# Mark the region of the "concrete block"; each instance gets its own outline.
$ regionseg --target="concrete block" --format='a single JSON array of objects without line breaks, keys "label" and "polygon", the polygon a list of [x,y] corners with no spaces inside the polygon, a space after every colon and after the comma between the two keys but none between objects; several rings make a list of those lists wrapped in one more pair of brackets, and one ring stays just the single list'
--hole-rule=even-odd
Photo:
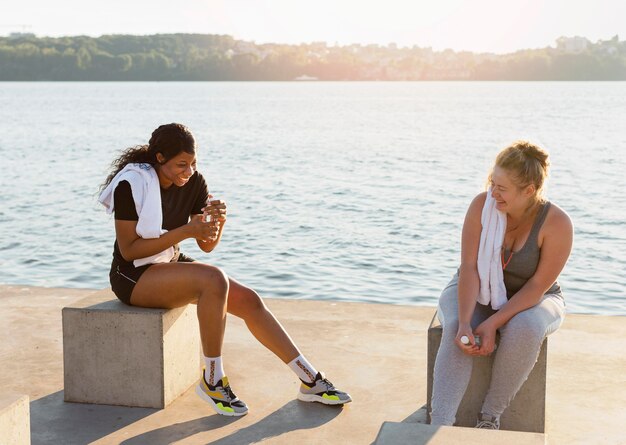
[{"label": "concrete block", "polygon": [[157,408],[164,408],[199,379],[201,367],[199,331],[195,305],[170,310],[139,308],[123,304],[109,291],[103,291],[70,307],[62,309],[64,377],[64,401],[75,402]]},{"label": "concrete block", "polygon": [[[538,359],[528,378],[507,409],[501,417],[501,429],[506,430],[544,433],[545,429],[546,375],[547,363],[547,338],[541,348]],[[474,359],[474,364],[470,382],[457,412],[457,426],[474,427],[489,385],[493,360],[498,350],[489,357],[478,357]],[[427,398],[427,409],[430,414],[435,359],[441,342],[442,328],[435,315],[428,330]]]},{"label": "concrete block", "polygon": [[0,398],[0,444],[21,445],[30,445],[30,414],[29,397],[25,395],[2,395]]},{"label": "concrete block", "polygon": [[376,445],[394,445],[401,444],[424,445],[466,445],[470,444],[493,445],[546,445],[545,434],[537,433],[496,430],[489,430],[461,427],[441,426],[412,423],[384,422],[374,443]]}]

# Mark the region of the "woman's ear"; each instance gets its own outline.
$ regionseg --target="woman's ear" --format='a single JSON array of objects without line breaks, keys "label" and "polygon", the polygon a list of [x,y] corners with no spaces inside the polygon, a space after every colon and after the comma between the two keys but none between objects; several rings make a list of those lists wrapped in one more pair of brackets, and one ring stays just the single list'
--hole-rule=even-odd
[{"label": "woman's ear", "polygon": [[525,190],[525,195],[528,197],[535,195],[536,189],[534,184],[531,184],[527,186]]},{"label": "woman's ear", "polygon": [[156,154],[156,159],[159,164],[164,164],[165,162],[165,157],[159,152],[157,153]]}]

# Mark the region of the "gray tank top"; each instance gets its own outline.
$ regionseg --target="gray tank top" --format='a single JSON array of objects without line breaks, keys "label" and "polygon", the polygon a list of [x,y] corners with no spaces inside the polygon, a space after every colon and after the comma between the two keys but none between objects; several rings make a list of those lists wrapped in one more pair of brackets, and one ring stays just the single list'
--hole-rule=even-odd
[{"label": "gray tank top", "polygon": [[[551,204],[550,202],[545,202],[539,211],[532,226],[531,231],[523,247],[518,251],[514,253],[503,272],[504,278],[504,282],[507,292],[507,298],[510,298],[521,289],[524,285],[534,274],[537,268],[541,253],[538,244],[538,234],[541,227],[544,222]],[[559,283],[555,281],[545,294],[557,294],[562,295],[561,289]],[[504,258],[508,259],[510,254],[510,250],[504,250]]]}]

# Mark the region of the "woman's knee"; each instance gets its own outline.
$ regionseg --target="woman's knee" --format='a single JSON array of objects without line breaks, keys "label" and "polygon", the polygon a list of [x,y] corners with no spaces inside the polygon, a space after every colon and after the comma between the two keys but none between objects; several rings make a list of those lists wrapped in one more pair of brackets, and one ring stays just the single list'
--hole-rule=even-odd
[{"label": "woman's knee", "polygon": [[535,340],[536,342],[541,343],[545,336],[546,328],[539,317],[533,315],[532,311],[523,311],[513,316],[501,331],[501,335],[506,336],[513,336],[525,339],[525,341]]},{"label": "woman's knee", "polygon": [[442,330],[443,330],[442,334],[442,338],[454,340],[457,334],[459,326],[458,317],[452,318],[447,318],[445,324],[442,323]]},{"label": "woman's knee", "polygon": [[244,314],[244,318],[248,316],[252,316],[266,310],[266,307],[262,299],[254,289],[245,288],[240,297],[241,307]]},{"label": "woman's knee", "polygon": [[212,296],[210,297],[226,300],[229,288],[229,280],[224,271],[217,267],[208,265],[201,265],[200,278],[198,281],[200,285],[200,296]]},{"label": "woman's knee", "polygon": [[458,328],[458,286],[454,283],[449,285],[443,290],[438,302],[437,315],[438,318],[444,328],[451,326],[456,323]]}]

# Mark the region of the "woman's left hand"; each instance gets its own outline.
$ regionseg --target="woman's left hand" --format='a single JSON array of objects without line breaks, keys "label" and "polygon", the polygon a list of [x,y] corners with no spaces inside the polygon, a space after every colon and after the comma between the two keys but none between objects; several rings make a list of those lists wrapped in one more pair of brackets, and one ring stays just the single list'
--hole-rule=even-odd
[{"label": "woman's left hand", "polygon": [[497,329],[495,325],[488,318],[478,326],[474,331],[475,335],[480,336],[481,344],[477,354],[484,356],[488,356],[494,351],[495,347],[496,333]]},{"label": "woman's left hand", "polygon": [[218,226],[223,225],[226,220],[226,204],[222,201],[218,199],[215,199],[210,195],[206,206],[202,209],[203,213],[203,217],[205,221],[209,222],[209,216],[211,221],[215,221],[219,223]]}]

